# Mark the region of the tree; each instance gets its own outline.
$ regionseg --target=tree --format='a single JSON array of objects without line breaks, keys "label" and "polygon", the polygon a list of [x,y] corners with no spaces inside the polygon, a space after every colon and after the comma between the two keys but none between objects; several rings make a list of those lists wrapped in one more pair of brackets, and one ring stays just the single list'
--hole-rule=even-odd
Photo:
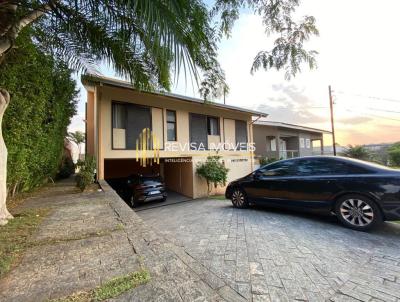
[{"label": "tree", "polygon": [[77,145],[79,152],[79,156],[81,153],[81,146],[84,142],[85,144],[85,134],[81,131],[77,131],[73,132],[69,132],[68,135],[68,139],[73,142]]},{"label": "tree", "polygon": [[208,189],[208,195],[211,191],[211,185],[213,184],[216,189],[219,184],[225,186],[227,179],[227,174],[230,169],[226,168],[222,162],[220,162],[221,156],[208,156],[206,161],[198,164],[196,168],[196,172],[198,175],[206,180]]},{"label": "tree", "polygon": [[[261,67],[268,69],[272,68],[285,69],[287,79],[300,71],[300,63],[306,62],[311,68],[315,66],[315,51],[308,52],[303,49],[303,44],[313,34],[317,34],[314,17],[306,17],[299,24],[293,21],[292,15],[298,5],[299,0],[217,0],[210,14],[201,0],[138,0],[134,1],[112,0],[37,0],[33,1],[5,0],[0,3],[0,63],[5,61],[10,53],[19,50],[14,48],[15,42],[22,29],[31,25],[35,30],[34,41],[45,50],[58,58],[63,60],[76,70],[93,72],[97,63],[102,60],[112,65],[117,73],[128,78],[137,89],[170,89],[170,69],[178,79],[180,69],[188,70],[198,83],[200,79],[199,73],[203,73],[200,91],[205,99],[215,97],[227,89],[223,72],[217,61],[217,41],[224,35],[228,35],[242,7],[247,6],[262,16],[267,33],[277,33],[281,36],[275,41],[275,45],[271,52],[264,51],[257,54],[252,68],[253,72]],[[5,209],[6,195],[5,191],[7,150],[3,140],[0,136],[0,206],[0,224],[5,224],[11,216]],[[10,100],[10,94],[3,88],[0,92],[0,118],[4,113]],[[220,19],[217,23],[220,31],[215,31],[212,18]]]},{"label": "tree", "polygon": [[400,142],[397,142],[389,147],[388,151],[390,162],[391,165],[393,166],[400,167]]},{"label": "tree", "polygon": [[370,153],[364,146],[359,145],[351,146],[353,145],[348,145],[345,149],[342,154],[347,157],[364,160],[368,160],[371,158],[371,154]]}]

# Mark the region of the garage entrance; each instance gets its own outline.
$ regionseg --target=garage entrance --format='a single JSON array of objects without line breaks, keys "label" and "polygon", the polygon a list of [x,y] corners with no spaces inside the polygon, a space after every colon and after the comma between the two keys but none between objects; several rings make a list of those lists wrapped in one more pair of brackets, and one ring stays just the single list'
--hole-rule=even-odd
[{"label": "garage entrance", "polygon": [[193,172],[191,158],[160,158],[160,164],[153,164],[150,166],[142,167],[139,162],[136,162],[136,159],[105,159],[104,164],[104,178],[125,201],[129,201],[130,197],[125,188],[126,181],[124,179],[133,174],[160,174],[164,180],[168,194],[168,199],[164,202],[156,201],[143,203],[143,205],[138,206],[137,210],[160,206],[191,200],[193,197]]}]

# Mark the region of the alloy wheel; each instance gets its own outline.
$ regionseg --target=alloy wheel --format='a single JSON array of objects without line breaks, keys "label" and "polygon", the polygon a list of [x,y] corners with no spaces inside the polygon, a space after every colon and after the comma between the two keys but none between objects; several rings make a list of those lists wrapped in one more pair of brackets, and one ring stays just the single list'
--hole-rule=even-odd
[{"label": "alloy wheel", "polygon": [[234,191],[232,195],[232,202],[233,202],[235,206],[240,207],[244,205],[245,203],[245,197],[242,191],[238,189]]},{"label": "alloy wheel", "polygon": [[363,227],[368,225],[372,223],[374,219],[374,211],[372,207],[366,202],[360,199],[345,199],[340,206],[340,211],[342,218],[352,225],[359,227]]}]

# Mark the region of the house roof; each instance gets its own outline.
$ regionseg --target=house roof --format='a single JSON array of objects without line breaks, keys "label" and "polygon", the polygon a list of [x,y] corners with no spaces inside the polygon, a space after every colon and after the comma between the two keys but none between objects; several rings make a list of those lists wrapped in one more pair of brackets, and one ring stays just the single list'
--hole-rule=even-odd
[{"label": "house roof", "polygon": [[[155,95],[170,97],[182,101],[216,107],[229,110],[233,110],[250,114],[254,116],[263,117],[269,116],[266,113],[249,109],[234,106],[212,102],[206,102],[202,99],[185,96],[178,94],[166,92],[162,92],[140,91],[142,92]],[[87,75],[82,75],[81,80],[83,85],[98,84],[102,84],[134,90],[139,91],[133,87],[131,82],[121,80],[98,75],[93,75],[89,74]]]},{"label": "house roof", "polygon": [[315,132],[322,133],[331,134],[331,131],[309,127],[298,125],[280,122],[270,121],[266,121],[261,120],[253,122],[256,125],[267,126],[271,126],[283,128],[300,130],[308,132]]}]

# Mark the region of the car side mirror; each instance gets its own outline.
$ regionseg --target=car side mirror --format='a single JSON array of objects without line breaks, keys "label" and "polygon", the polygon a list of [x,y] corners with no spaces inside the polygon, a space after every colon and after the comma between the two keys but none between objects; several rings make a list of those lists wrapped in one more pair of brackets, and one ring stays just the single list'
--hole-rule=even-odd
[{"label": "car side mirror", "polygon": [[255,171],[253,174],[253,178],[255,179],[259,179],[262,175],[263,176],[264,173],[260,171]]}]

